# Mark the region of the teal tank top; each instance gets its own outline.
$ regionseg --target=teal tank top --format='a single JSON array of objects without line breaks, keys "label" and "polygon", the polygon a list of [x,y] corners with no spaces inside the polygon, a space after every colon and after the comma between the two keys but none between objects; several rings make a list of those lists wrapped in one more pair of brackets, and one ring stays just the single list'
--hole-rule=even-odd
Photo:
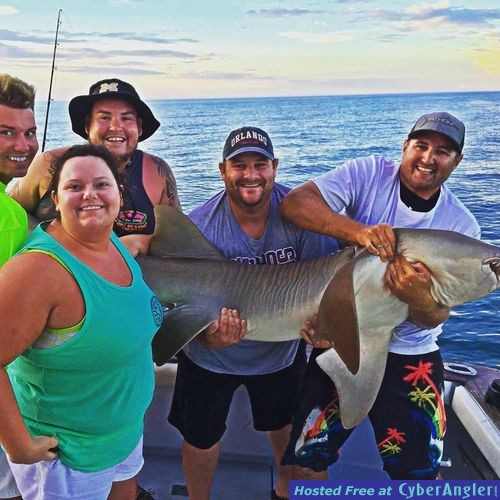
[{"label": "teal tank top", "polygon": [[97,471],[116,465],[126,458],[137,445],[143,432],[144,415],[152,399],[154,388],[154,376],[151,346],[152,339],[163,319],[163,311],[159,301],[143,280],[141,269],[115,235],[111,234],[111,240],[127,263],[132,275],[131,286],[118,286],[106,280],[80,261],[44,231],[45,223],[35,229],[21,250],[40,249],[48,251],[58,256],[71,272],[79,286],[85,303],[85,318],[81,329],[76,336],[59,346],[49,349],[29,348],[9,365],[8,373],[24,420],[31,434],[55,436],[59,440],[60,460],[71,469],[87,472]]}]

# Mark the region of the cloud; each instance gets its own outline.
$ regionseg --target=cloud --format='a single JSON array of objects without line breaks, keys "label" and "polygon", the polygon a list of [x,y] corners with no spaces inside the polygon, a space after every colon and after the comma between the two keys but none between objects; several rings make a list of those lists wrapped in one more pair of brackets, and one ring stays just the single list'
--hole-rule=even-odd
[{"label": "cloud", "polygon": [[345,42],[353,39],[352,35],[347,33],[325,32],[321,33],[317,32],[312,33],[310,32],[283,32],[279,35],[290,39],[299,40],[308,44],[327,44]]},{"label": "cloud", "polygon": [[381,43],[395,43],[400,41],[403,37],[403,35],[398,33],[388,34],[389,33],[385,33],[377,36],[376,35],[376,39]]},{"label": "cloud", "polygon": [[377,0],[333,0],[336,2],[334,3],[340,4],[349,5],[365,3],[373,3]]},{"label": "cloud", "polygon": [[[163,76],[167,74],[162,71],[158,71],[140,68],[136,67],[141,64],[131,61],[124,65],[114,66],[112,70],[113,75],[140,75]],[[81,66],[65,66],[64,69],[58,70],[65,73],[88,74],[110,74],[110,69],[108,65],[98,66],[94,65],[90,66]]]},{"label": "cloud", "polygon": [[50,36],[42,36],[31,34],[27,35],[19,32],[5,29],[0,29],[0,40],[5,41],[28,42],[45,44],[46,43],[53,43],[54,39],[53,34]]},{"label": "cloud", "polygon": [[418,15],[422,13],[426,13],[439,8],[449,8],[449,0],[439,0],[434,3],[423,3],[419,5],[411,5],[401,10],[409,14],[413,14]]},{"label": "cloud", "polygon": [[[89,73],[95,74],[96,70],[101,71],[109,71],[111,60],[116,60],[116,64],[112,64],[113,69],[120,69],[124,74],[128,71],[137,75],[164,75],[163,71],[168,64],[194,64],[212,59],[213,54],[207,53],[198,54],[194,52],[169,49],[167,43],[178,41],[173,39],[162,39],[164,46],[157,44],[147,46],[146,42],[151,40],[156,35],[146,35],[121,32],[107,33],[72,33],[67,37],[62,34],[59,39],[59,46],[57,54],[57,65],[61,72],[75,73],[80,66],[83,71],[90,72],[83,69],[85,65],[96,68]],[[10,30],[0,29],[0,59],[12,65],[15,60],[22,66],[31,64],[35,67],[45,64],[50,64],[53,44],[53,33],[46,37],[42,34],[27,34]],[[138,43],[132,46],[131,42],[123,41],[129,39],[137,39]],[[100,37],[99,43],[95,43],[93,36]],[[187,38],[182,40],[196,42],[196,40]],[[80,65],[75,64],[75,61],[81,61]]]},{"label": "cloud", "polygon": [[195,71],[191,72],[184,72],[177,76],[181,78],[209,80],[221,80],[223,81],[228,80],[237,81],[260,80],[268,81],[276,80],[276,77],[272,76],[264,76],[249,72],[234,72],[212,71]]},{"label": "cloud", "polygon": [[63,52],[64,51],[59,52],[61,58],[72,59],[76,57],[84,57],[89,58],[94,57],[100,59],[104,59],[122,57],[134,57],[157,58],[164,58],[190,60],[197,59],[198,55],[186,52],[170,50],[151,50],[147,49],[125,50],[114,49],[104,50],[100,50],[84,47],[86,48],[71,48]]},{"label": "cloud", "polygon": [[281,18],[285,18],[301,16],[320,14],[325,12],[321,10],[316,10],[298,9],[272,8],[274,9],[269,9],[251,10],[247,11],[247,15],[255,16],[272,19]]},{"label": "cloud", "polygon": [[161,44],[188,43],[199,43],[199,40],[191,38],[164,38],[154,34],[145,34],[125,32],[61,32],[61,36],[65,39],[71,40],[77,38],[77,41],[86,41],[90,38],[98,37],[103,38],[121,39],[128,40],[147,42]]},{"label": "cloud", "polygon": [[433,4],[426,4],[416,5],[406,8],[403,12],[411,18],[415,20],[429,20],[439,18],[450,24],[466,26],[474,25],[475,26],[483,26],[485,25],[494,26],[488,22],[500,18],[500,9],[475,9],[460,7],[450,7],[448,0],[441,0]]},{"label": "cloud", "polygon": [[500,9],[476,9],[460,7],[449,7],[448,0],[442,0],[432,4],[426,4],[414,5],[400,11],[393,11],[380,9],[358,12],[358,17],[393,22],[396,28],[402,31],[428,31],[446,27],[451,28],[482,28],[493,29],[495,26],[494,21],[500,19]]},{"label": "cloud", "polygon": [[124,39],[149,42],[161,44],[187,43],[200,43],[200,40],[195,39],[191,38],[180,38],[176,39],[174,38],[170,39],[158,37],[157,35],[146,35],[127,33],[112,33],[103,35],[100,36],[120,37]]},{"label": "cloud", "polygon": [[135,7],[142,2],[139,0],[109,0],[109,4],[112,6],[128,6]]},{"label": "cloud", "polygon": [[[93,38],[110,39],[117,43],[121,40],[135,41],[149,43],[169,45],[179,43],[200,43],[199,40],[192,38],[165,38],[155,34],[147,34],[124,32],[78,32],[60,31],[59,36],[59,44],[89,43]],[[26,33],[4,29],[0,29],[0,41],[4,41],[27,42],[52,45],[54,41],[54,35],[52,31],[46,32],[43,31]]]},{"label": "cloud", "polygon": [[0,43],[0,58],[4,58],[11,61],[15,59],[42,59],[47,60],[49,56],[49,53],[43,53],[33,50],[26,49],[12,46]]},{"label": "cloud", "polygon": [[11,6],[0,6],[0,15],[10,15],[18,13],[18,10]]}]

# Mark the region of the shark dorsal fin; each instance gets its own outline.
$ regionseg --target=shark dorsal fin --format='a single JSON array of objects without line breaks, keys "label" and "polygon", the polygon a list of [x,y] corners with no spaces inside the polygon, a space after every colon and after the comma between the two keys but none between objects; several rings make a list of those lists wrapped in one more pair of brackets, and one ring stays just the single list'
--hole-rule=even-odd
[{"label": "shark dorsal fin", "polygon": [[159,257],[178,258],[190,258],[214,260],[227,260],[204,236],[192,221],[178,209],[165,205],[159,205],[154,208],[155,217],[156,221],[155,226],[155,231],[152,238],[149,251],[150,255]]}]

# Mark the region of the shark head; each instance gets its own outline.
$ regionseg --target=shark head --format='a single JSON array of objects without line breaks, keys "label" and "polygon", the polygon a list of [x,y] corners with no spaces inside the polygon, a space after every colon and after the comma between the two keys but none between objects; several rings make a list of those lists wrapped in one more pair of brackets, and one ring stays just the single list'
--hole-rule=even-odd
[{"label": "shark head", "polygon": [[[430,270],[432,274],[432,293],[435,300],[440,304],[451,307],[475,300],[485,296],[499,288],[500,270],[500,248],[491,244],[453,232],[438,230],[411,230],[411,236],[408,230],[397,229],[398,251],[411,261],[419,261],[424,263]],[[407,239],[411,238],[411,244]]]}]

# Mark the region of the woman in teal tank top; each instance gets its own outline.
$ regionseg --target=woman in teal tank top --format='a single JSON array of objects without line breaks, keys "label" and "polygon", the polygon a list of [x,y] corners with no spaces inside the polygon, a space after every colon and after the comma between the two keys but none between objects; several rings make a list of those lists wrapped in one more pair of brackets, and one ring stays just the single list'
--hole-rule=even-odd
[{"label": "woman in teal tank top", "polygon": [[0,442],[7,452],[17,482],[24,499],[36,498],[53,499],[70,498],[93,499],[136,499],[136,475],[143,463],[141,446],[144,414],[151,401],[154,387],[151,341],[163,318],[163,311],[158,300],[143,280],[140,268],[112,232],[113,223],[120,209],[121,189],[114,158],[105,148],[87,144],[72,147],[54,163],[51,192],[59,217],[37,227],[19,253],[0,270],[0,286],[2,327],[0,331],[0,361],[10,371],[0,370]]}]

